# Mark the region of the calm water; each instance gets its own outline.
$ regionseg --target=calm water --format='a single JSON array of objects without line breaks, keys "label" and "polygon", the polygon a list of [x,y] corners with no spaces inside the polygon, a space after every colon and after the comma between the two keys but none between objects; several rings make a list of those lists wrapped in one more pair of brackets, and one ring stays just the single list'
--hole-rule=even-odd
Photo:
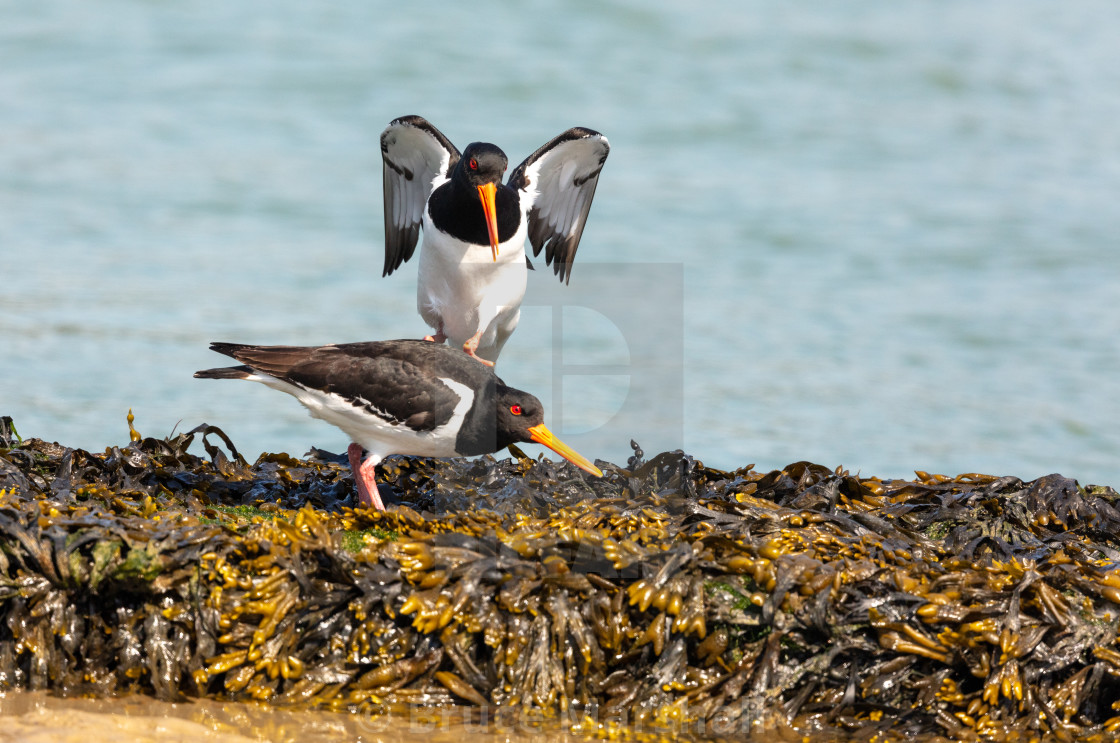
[{"label": "calm water", "polygon": [[507,381],[542,396],[558,434],[590,457],[624,462],[633,437],[649,452],[682,446],[711,465],[775,467],[801,459],[887,476],[908,476],[914,469],[1037,476],[1056,471],[1086,482],[1120,484],[1120,23],[1112,3],[940,2],[838,4],[719,2],[534,3],[432,3],[419,13],[398,3],[182,2],[0,2],[0,413],[14,416],[20,432],[94,450],[126,441],[128,407],[145,435],[216,423],[251,457],[263,450],[343,449],[345,438],[285,397],[259,386],[193,380],[192,371],[222,364],[206,342],[318,343],[418,336],[427,331],[414,310],[415,266],[383,280],[379,132],[396,115],[422,113],[461,146],[481,138],[501,145],[515,162],[572,124],[599,128],[613,143],[570,285],[560,288],[546,269],[533,274],[523,321],[498,366]]}]

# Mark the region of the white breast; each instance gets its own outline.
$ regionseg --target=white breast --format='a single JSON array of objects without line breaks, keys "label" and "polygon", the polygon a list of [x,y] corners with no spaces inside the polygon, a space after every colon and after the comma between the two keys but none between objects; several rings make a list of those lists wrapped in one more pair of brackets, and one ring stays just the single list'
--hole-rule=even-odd
[{"label": "white breast", "polygon": [[527,222],[523,215],[520,228],[511,239],[500,244],[496,263],[490,247],[469,244],[436,230],[426,212],[423,221],[423,237],[418,272],[417,305],[422,318],[434,329],[442,329],[452,345],[460,346],[482,329],[483,333],[478,351],[480,356],[493,361],[518,322],[520,305],[524,298],[527,276],[525,249]]}]

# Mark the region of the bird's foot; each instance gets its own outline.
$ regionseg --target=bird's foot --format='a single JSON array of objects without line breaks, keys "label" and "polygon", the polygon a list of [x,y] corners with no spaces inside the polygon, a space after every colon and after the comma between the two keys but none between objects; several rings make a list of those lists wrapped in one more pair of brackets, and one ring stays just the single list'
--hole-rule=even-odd
[{"label": "bird's foot", "polygon": [[490,367],[494,367],[494,363],[477,355],[477,350],[481,336],[481,332],[478,332],[463,344],[463,351],[476,360],[485,365]]},{"label": "bird's foot", "polygon": [[473,351],[467,351],[467,354],[482,364],[492,368],[495,366],[494,362],[490,361],[479,356]]},{"label": "bird's foot", "polygon": [[445,335],[442,322],[441,321],[435,334],[427,335],[423,339],[427,341],[443,344],[447,339],[447,336]]},{"label": "bird's foot", "polygon": [[356,443],[351,443],[348,448],[347,453],[359,497],[359,505],[365,507],[372,507],[380,511],[386,510],[380,497],[375,478],[376,458],[371,457],[365,463],[361,462],[362,447]]}]

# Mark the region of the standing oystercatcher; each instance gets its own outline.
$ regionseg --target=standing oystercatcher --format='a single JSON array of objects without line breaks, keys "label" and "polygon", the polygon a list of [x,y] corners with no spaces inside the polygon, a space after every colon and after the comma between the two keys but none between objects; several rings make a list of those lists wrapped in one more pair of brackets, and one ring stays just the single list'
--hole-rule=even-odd
[{"label": "standing oystercatcher", "polygon": [[[449,347],[420,340],[394,340],[313,347],[260,346],[215,342],[209,348],[244,363],[240,366],[197,371],[194,378],[253,380],[295,396],[313,415],[343,430],[352,440],[347,453],[362,505],[384,510],[375,481],[375,466],[388,454],[441,457],[466,456],[495,452],[515,442],[542,443],[588,473],[603,476],[598,468],[555,437],[543,423],[543,407],[532,394],[506,386],[493,371]],[[362,464],[362,448],[370,452]]]},{"label": "standing oystercatcher", "polygon": [[527,279],[526,237],[532,242],[534,257],[544,250],[546,261],[562,281],[567,282],[603,165],[610,149],[607,138],[595,131],[580,127],[569,129],[544,145],[513,170],[506,185],[500,182],[509,162],[503,152],[493,144],[474,142],[462,154],[445,136],[421,116],[407,116],[393,120],[382,134],[385,241],[384,275],[389,275],[413,255],[421,225],[424,233],[418,276],[417,301],[420,315],[436,332],[425,339],[441,342],[448,340],[485,364],[492,365],[518,322]]}]

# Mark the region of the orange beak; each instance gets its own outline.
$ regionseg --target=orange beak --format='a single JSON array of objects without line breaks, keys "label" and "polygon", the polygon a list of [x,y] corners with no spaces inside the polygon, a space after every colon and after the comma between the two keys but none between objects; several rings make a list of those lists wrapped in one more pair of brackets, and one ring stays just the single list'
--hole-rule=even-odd
[{"label": "orange beak", "polygon": [[494,261],[496,262],[498,255],[498,246],[499,242],[495,200],[497,187],[495,183],[489,183],[477,187],[485,216]]},{"label": "orange beak", "polygon": [[584,457],[576,452],[554,436],[544,423],[528,428],[532,441],[546,446],[580,468],[598,477],[602,477],[602,472]]}]

